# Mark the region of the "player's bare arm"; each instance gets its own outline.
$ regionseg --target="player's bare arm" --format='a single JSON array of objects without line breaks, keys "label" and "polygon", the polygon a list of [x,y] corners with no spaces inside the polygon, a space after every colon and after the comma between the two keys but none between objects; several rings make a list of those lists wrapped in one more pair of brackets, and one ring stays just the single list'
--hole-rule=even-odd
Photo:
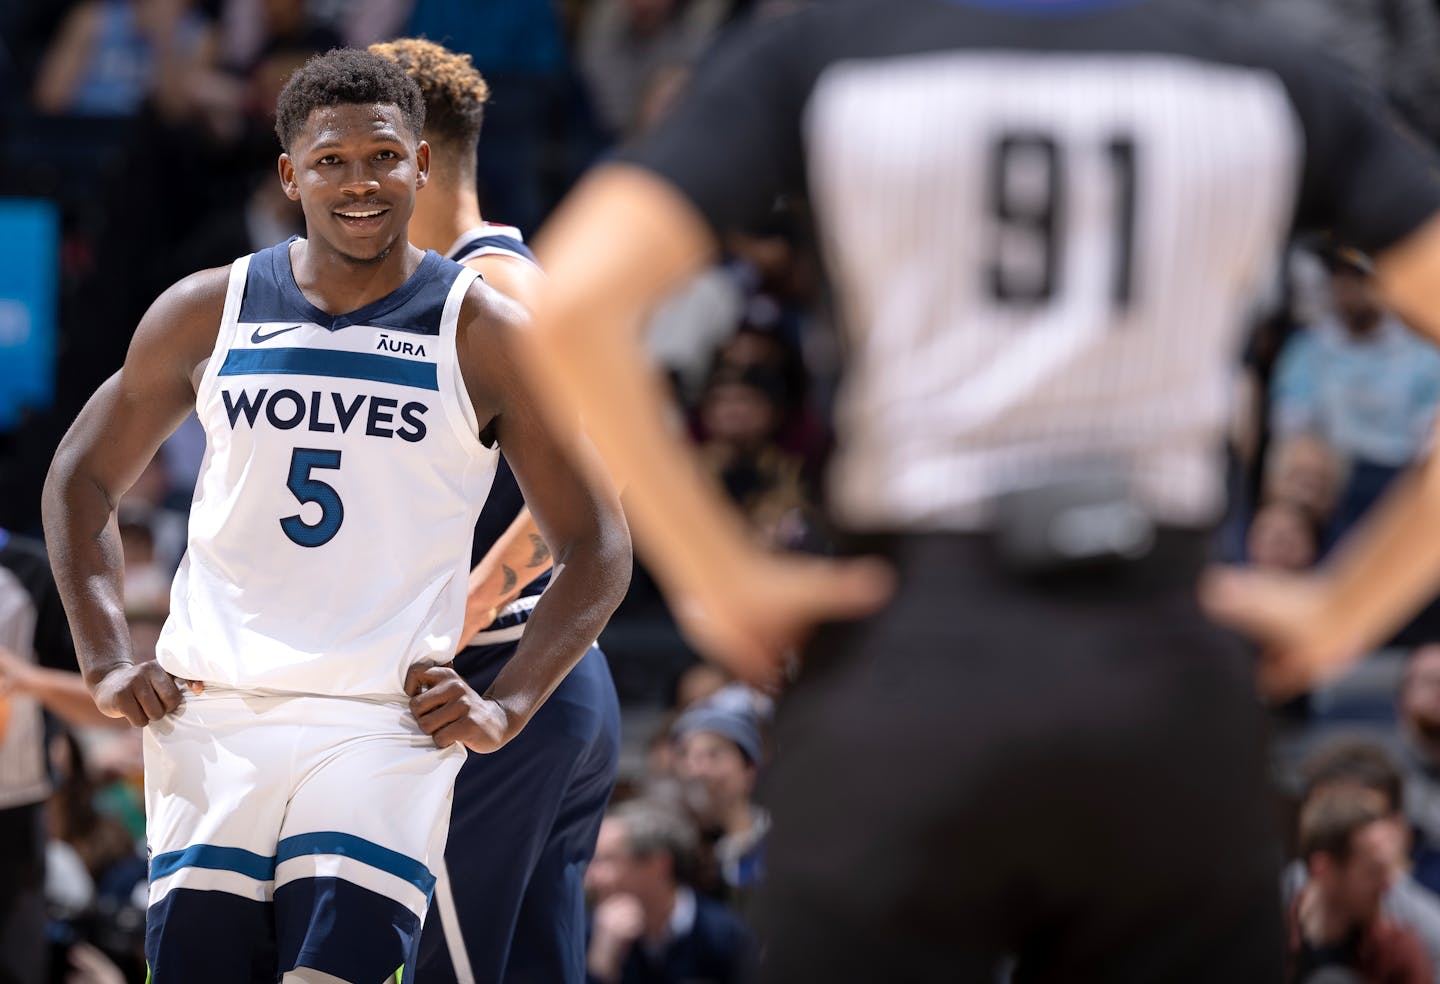
[{"label": "player's bare arm", "polygon": [[538,603],[516,653],[483,696],[477,696],[451,668],[412,669],[406,690],[427,688],[413,696],[411,707],[422,727],[441,747],[459,741],[476,751],[492,751],[514,738],[593,643],[622,598],[629,581],[631,555],[628,531],[617,497],[604,470],[576,427],[550,428],[516,365],[515,349],[528,324],[521,307],[477,281],[463,307],[456,345],[462,371],[484,434],[493,435],[508,459],[545,542],[553,549],[555,577]]},{"label": "player's bare arm", "polygon": [[528,508],[522,508],[505,532],[472,569],[468,581],[465,620],[458,647],[464,649],[474,635],[493,623],[505,606],[516,600],[529,584],[552,567],[551,551]]},{"label": "player's bare arm", "polygon": [[517,257],[500,254],[482,254],[466,261],[465,265],[481,274],[488,285],[518,303],[529,313],[533,313],[542,296],[545,280],[544,274],[536,264]]},{"label": "player's bare arm", "polygon": [[[1263,639],[1272,649],[1261,679],[1266,690],[1281,696],[1299,692],[1336,675],[1381,642],[1434,593],[1440,581],[1440,497],[1440,457],[1432,454],[1413,474],[1400,481],[1356,531],[1343,542],[1335,560],[1317,574],[1297,575],[1238,569],[1215,571],[1204,586],[1204,599],[1213,615]],[[1420,333],[1440,345],[1440,215],[1376,258],[1376,278],[1387,303]]]},{"label": "player's bare arm", "polygon": [[194,407],[196,386],[215,344],[226,292],[228,271],[223,268],[198,272],[173,286],[155,301],[140,322],[121,370],[104,383],[86,404],[57,449],[44,487],[43,510],[46,539],[56,580],[70,620],[82,673],[100,711],[140,727],[174,710],[180,703],[180,689],[155,661],[135,663],[123,611],[122,555],[115,510],[122,495],[133,485],[165,439]]},{"label": "player's bare arm", "polygon": [[[473,635],[493,622],[501,608],[518,598],[525,587],[551,568],[550,550],[528,508],[522,508],[513,523],[473,569],[469,581],[465,622],[460,644],[463,649]],[[532,312],[543,285],[544,276],[534,263],[514,257],[487,253],[466,261],[465,265],[479,272],[487,284]]]},{"label": "player's bare arm", "polygon": [[740,517],[700,470],[682,439],[664,426],[666,399],[641,350],[641,316],[716,252],[713,234],[695,209],[666,182],[639,167],[612,164],[589,176],[547,229],[539,251],[549,279],[534,335],[541,389],[569,413],[579,413],[612,473],[622,479],[639,548],[660,580],[682,626],[699,649],[752,682],[773,682],[782,658],[817,621],[858,616],[874,609],[889,595],[889,578],[877,564],[786,558],[765,553],[748,537]]}]

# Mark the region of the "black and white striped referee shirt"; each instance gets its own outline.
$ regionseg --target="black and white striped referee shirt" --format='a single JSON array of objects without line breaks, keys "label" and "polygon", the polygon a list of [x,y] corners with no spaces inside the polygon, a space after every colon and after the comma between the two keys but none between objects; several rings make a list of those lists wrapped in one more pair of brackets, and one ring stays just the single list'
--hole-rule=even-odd
[{"label": "black and white striped referee shirt", "polygon": [[748,226],[766,214],[778,193],[805,193],[812,204],[844,331],[846,374],[837,411],[838,450],[828,496],[839,521],[853,529],[969,529],[983,527],[993,498],[1092,459],[1121,463],[1138,500],[1162,523],[1200,526],[1216,518],[1223,501],[1222,437],[1239,337],[1248,305],[1275,265],[1293,226],[1318,227],[1372,253],[1396,243],[1440,208],[1440,187],[1427,152],[1393,128],[1378,101],[1324,58],[1190,0],[876,0],[828,3],[733,38],[701,68],[685,103],[632,159],[673,183],[718,230]]},{"label": "black and white striped referee shirt", "polygon": [[[79,670],[65,613],[44,550],[37,542],[14,536],[0,528],[0,645],[26,661],[33,661],[52,669]],[[12,697],[9,725],[0,736],[0,810],[42,801],[51,794],[42,707],[32,697]]]}]

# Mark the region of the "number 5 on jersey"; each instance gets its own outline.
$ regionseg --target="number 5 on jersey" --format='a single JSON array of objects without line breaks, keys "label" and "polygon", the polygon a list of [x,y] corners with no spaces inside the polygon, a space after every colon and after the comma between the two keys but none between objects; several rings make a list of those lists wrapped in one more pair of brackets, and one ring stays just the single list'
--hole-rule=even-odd
[{"label": "number 5 on jersey", "polygon": [[340,529],[344,515],[343,503],[337,491],[331,485],[310,476],[313,469],[340,469],[342,451],[308,448],[294,448],[286,487],[302,505],[314,502],[320,505],[321,513],[319,520],[313,524],[306,523],[298,513],[280,519],[281,528],[289,539],[302,547],[319,547],[330,541]]}]

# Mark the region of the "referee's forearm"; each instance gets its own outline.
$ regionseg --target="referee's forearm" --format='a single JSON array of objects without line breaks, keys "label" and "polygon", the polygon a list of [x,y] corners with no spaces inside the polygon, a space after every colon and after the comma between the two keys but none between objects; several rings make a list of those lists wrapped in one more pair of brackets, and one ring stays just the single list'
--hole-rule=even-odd
[{"label": "referee's forearm", "polygon": [[80,674],[74,672],[43,667],[35,667],[28,691],[47,709],[73,727],[125,727],[126,723],[123,718],[113,718],[106,715],[96,705],[88,687]]},{"label": "referee's forearm", "polygon": [[1440,501],[1440,455],[1432,455],[1412,474],[1403,478],[1358,528],[1343,541],[1326,574],[1330,603],[1325,606],[1325,632],[1357,651],[1365,651],[1381,642],[1440,589]]}]

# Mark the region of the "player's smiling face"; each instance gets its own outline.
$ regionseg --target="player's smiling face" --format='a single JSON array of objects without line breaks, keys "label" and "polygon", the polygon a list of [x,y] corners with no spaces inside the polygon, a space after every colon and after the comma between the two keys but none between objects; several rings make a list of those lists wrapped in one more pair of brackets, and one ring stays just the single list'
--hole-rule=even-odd
[{"label": "player's smiling face", "polygon": [[314,109],[280,161],[280,177],[290,198],[300,201],[305,215],[308,239],[321,240],[341,255],[358,262],[381,261],[398,241],[402,243],[418,189],[426,183],[429,163],[429,146],[413,136],[398,107],[392,104],[345,104]]}]

